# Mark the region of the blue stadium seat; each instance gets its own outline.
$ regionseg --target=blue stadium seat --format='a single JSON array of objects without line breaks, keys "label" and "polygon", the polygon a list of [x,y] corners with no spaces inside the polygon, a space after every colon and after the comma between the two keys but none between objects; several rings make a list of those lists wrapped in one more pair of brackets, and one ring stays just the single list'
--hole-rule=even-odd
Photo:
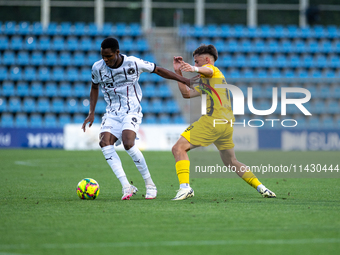
[{"label": "blue stadium seat", "polygon": [[326,38],[327,36],[327,30],[323,27],[325,26],[317,25],[315,26],[314,26],[312,30],[313,34],[314,37],[319,39],[322,38]]},{"label": "blue stadium seat", "polygon": [[337,126],[336,125],[333,118],[329,116],[325,116],[327,117],[322,118],[321,127],[327,129],[333,129]]},{"label": "blue stadium seat", "polygon": [[326,112],[330,114],[339,114],[340,112],[340,106],[338,102],[334,100],[331,100],[326,103]]},{"label": "blue stadium seat", "polygon": [[259,78],[267,78],[269,77],[267,72],[266,70],[261,68],[262,69],[258,69],[255,73],[255,76]]},{"label": "blue stadium seat", "polygon": [[293,48],[292,44],[290,40],[284,39],[279,45],[279,51],[283,53],[287,53],[285,54],[293,52]]},{"label": "blue stadium seat", "polygon": [[180,115],[175,115],[172,120],[173,123],[176,124],[186,124],[186,122],[182,116]]},{"label": "blue stadium seat", "polygon": [[322,76],[321,70],[320,72],[318,69],[311,69],[309,73],[309,77],[314,78],[321,78]]},{"label": "blue stadium seat", "polygon": [[301,60],[303,67],[308,68],[312,67],[314,65],[314,61],[312,56],[309,54],[305,55],[301,58]]},{"label": "blue stadium seat", "polygon": [[106,111],[106,106],[107,106],[106,102],[102,99],[98,99],[98,101],[96,107],[96,112],[99,113],[104,114]]},{"label": "blue stadium seat", "polygon": [[[1,98],[0,96],[0,113],[8,111],[7,110],[7,102],[6,98]],[[0,125],[1,127],[1,122]]]},{"label": "blue stadium seat", "polygon": [[75,114],[74,114],[73,118],[72,123],[83,123],[85,119],[86,118],[84,114],[81,114],[77,113]]},{"label": "blue stadium seat", "polygon": [[41,113],[45,113],[50,112],[51,108],[50,106],[50,102],[48,98],[46,98],[42,97],[44,98],[39,98],[37,102],[37,111]]},{"label": "blue stadium seat", "polygon": [[135,44],[134,46],[134,42],[132,38],[130,37],[127,37],[123,38],[123,39],[120,44],[120,47],[122,51],[127,52],[131,51],[135,49],[137,50],[137,48]]},{"label": "blue stadium seat", "polygon": [[289,69],[287,68],[283,70],[282,76],[286,78],[294,78],[295,76],[295,74],[293,70],[289,68]]},{"label": "blue stadium seat", "polygon": [[57,118],[54,114],[46,114],[44,117],[43,122],[43,126],[47,128],[54,128],[58,127]]},{"label": "blue stadium seat", "polygon": [[131,23],[130,26],[130,35],[134,37],[140,36],[142,34],[142,30],[139,23]]},{"label": "blue stadium seat", "polygon": [[128,35],[128,30],[125,23],[117,23],[115,27],[115,35],[120,36],[120,37]]},{"label": "blue stadium seat", "polygon": [[30,97],[26,97],[25,99],[24,97],[23,104],[23,110],[28,113],[31,113],[36,111],[36,103],[34,99]]},{"label": "blue stadium seat", "polygon": [[310,40],[307,42],[306,49],[307,51],[311,53],[315,53],[319,51],[319,46],[317,41],[315,40]]},{"label": "blue stadium seat", "polygon": [[37,79],[36,69],[35,68],[31,66],[26,66],[24,72],[23,79],[27,81],[33,81]]},{"label": "blue stadium seat", "polygon": [[295,41],[292,46],[293,46],[293,51],[296,53],[301,54],[306,52],[307,51],[307,47],[305,43],[300,39],[299,39]]},{"label": "blue stadium seat", "polygon": [[30,64],[37,66],[40,66],[44,64],[44,59],[42,51],[33,51],[31,55],[30,62]]},{"label": "blue stadium seat", "polygon": [[143,119],[143,123],[148,124],[157,124],[157,119],[155,115],[153,114],[146,114],[146,115]]},{"label": "blue stadium seat", "polygon": [[10,41],[10,49],[15,50],[19,50],[23,49],[23,40],[21,36],[16,36],[16,35],[12,37]]},{"label": "blue stadium seat", "polygon": [[[260,59],[258,55],[256,54],[250,54],[246,61],[247,61],[247,64],[249,67],[256,68],[260,66]],[[226,67],[230,66],[232,63],[232,61],[230,57],[230,61]]]},{"label": "blue stadium seat", "polygon": [[267,51],[271,53],[278,53],[279,51],[279,43],[275,40],[269,40],[269,42],[267,44],[267,49],[268,47]]},{"label": "blue stadium seat", "polygon": [[65,49],[64,41],[63,37],[59,36],[57,36],[53,38],[51,44],[52,49],[56,51],[61,51]]},{"label": "blue stadium seat", "polygon": [[72,58],[71,63],[76,66],[83,66],[85,63],[85,54],[82,52],[75,52]]},{"label": "blue stadium seat", "polygon": [[301,38],[305,39],[312,38],[314,35],[314,31],[308,26],[304,26],[306,27],[301,27],[299,30],[299,35],[297,35]]},{"label": "blue stadium seat", "polygon": [[213,41],[213,45],[215,46],[217,50],[220,54],[224,52],[225,49],[224,44],[225,44],[223,40],[222,39],[218,37],[218,38]]},{"label": "blue stadium seat", "polygon": [[288,66],[294,68],[301,67],[302,65],[300,58],[297,54],[292,54],[294,55],[290,55],[288,58]]},{"label": "blue stadium seat", "polygon": [[305,117],[302,117],[300,116],[294,119],[297,121],[297,125],[296,128],[301,129],[306,129],[307,127],[307,122]]},{"label": "blue stadium seat", "polygon": [[324,86],[319,87],[318,92],[317,92],[320,96],[322,98],[327,99],[331,98],[331,90],[329,86],[328,85],[324,85]]},{"label": "blue stadium seat", "polygon": [[66,113],[62,114],[61,114],[58,119],[59,127],[62,127],[67,124],[71,123],[71,116],[68,114],[64,114]]},{"label": "blue stadium seat", "polygon": [[79,100],[79,112],[83,113],[88,114],[90,105],[90,103],[88,99],[83,99],[85,100]]},{"label": "blue stadium seat", "polygon": [[26,114],[22,113],[18,113],[15,117],[15,127],[21,128],[25,128],[28,127],[28,119]]},{"label": "blue stadium seat", "polygon": [[82,67],[80,71],[79,77],[78,77],[80,81],[88,82],[90,79],[91,72],[91,68],[89,67]]},{"label": "blue stadium seat", "polygon": [[58,30],[58,26],[56,22],[50,22],[46,30],[45,29],[46,34],[51,35],[49,36],[54,36],[58,33],[57,28]]},{"label": "blue stadium seat", "polygon": [[330,69],[325,69],[322,74],[322,77],[329,78],[335,78],[336,76],[334,71]]},{"label": "blue stadium seat", "polygon": [[86,56],[85,60],[85,64],[91,66],[97,61],[99,61],[101,58],[98,53],[93,52],[89,52]]},{"label": "blue stadium seat", "polygon": [[162,115],[158,117],[158,123],[161,124],[171,124],[171,119],[169,115],[163,114]]},{"label": "blue stadium seat", "polygon": [[54,81],[61,81],[65,79],[66,77],[65,72],[64,74],[64,69],[60,67],[56,66],[58,67],[54,67],[52,73],[52,77]]},{"label": "blue stadium seat", "polygon": [[71,55],[69,51],[64,51],[62,52],[61,52],[58,58],[58,64],[64,66],[68,66],[73,65],[73,63],[71,59]]},{"label": "blue stadium seat", "polygon": [[147,41],[146,39],[138,38],[136,42],[134,44],[135,49],[140,52],[145,52],[149,50],[149,46]]},{"label": "blue stadium seat", "polygon": [[83,37],[80,39],[79,48],[80,50],[87,51],[94,50],[94,48],[92,44],[92,39],[89,37]]},{"label": "blue stadium seat", "polygon": [[0,95],[7,97],[11,97],[15,95],[16,93],[15,86],[13,82],[14,81],[7,81],[3,82],[2,86],[0,86]]},{"label": "blue stadium seat", "polygon": [[29,87],[27,82],[21,81],[19,82],[18,83],[16,87],[16,95],[20,97],[24,97],[29,96]]},{"label": "blue stadium seat", "polygon": [[91,22],[91,23],[88,24],[87,33],[88,35],[93,36],[97,36],[98,34],[98,28],[96,24]]},{"label": "blue stadium seat", "polygon": [[39,128],[43,127],[43,123],[41,114],[40,114],[35,113],[31,115],[29,119],[29,126],[32,128]]},{"label": "blue stadium seat", "polygon": [[7,65],[14,65],[16,61],[15,59],[15,55],[14,51],[7,51],[7,50],[3,53],[2,60],[2,64]]},{"label": "blue stadium seat", "polygon": [[316,54],[314,60],[315,58],[314,63],[316,63],[315,66],[319,68],[323,68],[327,67],[327,59],[325,55],[321,54]]},{"label": "blue stadium seat", "polygon": [[165,103],[164,111],[171,114],[179,113],[180,111],[179,107],[176,101],[172,99],[168,100]]},{"label": "blue stadium seat", "polygon": [[152,99],[152,101],[150,103],[150,111],[153,113],[157,113],[155,114],[163,112],[164,107],[161,99],[155,98],[156,99]]},{"label": "blue stadium seat", "polygon": [[104,23],[102,30],[101,29],[101,34],[104,36],[110,36],[112,35],[112,31],[113,27],[111,23]]},{"label": "blue stadium seat", "polygon": [[44,63],[49,66],[56,66],[58,63],[57,53],[54,51],[50,51],[46,53]]},{"label": "blue stadium seat", "polygon": [[22,106],[20,98],[16,97],[12,97],[9,99],[8,108],[9,112],[15,113],[17,112],[21,112],[22,110]]},{"label": "blue stadium seat", "polygon": [[[198,41],[195,39],[188,39],[187,41],[186,39],[185,46],[185,50],[189,52],[193,52],[199,45]],[[226,47],[224,47],[224,52],[226,49]]]},{"label": "blue stadium seat", "polygon": [[241,42],[240,46],[239,44],[240,49],[242,52],[246,52],[247,53],[252,51],[252,44],[250,40],[248,39],[243,39]]},{"label": "blue stadium seat", "polygon": [[29,91],[29,95],[35,97],[40,97],[44,95],[43,86],[43,84],[41,82],[35,81],[31,84]]},{"label": "blue stadium seat", "polygon": [[286,28],[282,25],[277,25],[273,26],[272,36],[275,38],[281,38],[286,37]]},{"label": "blue stadium seat", "polygon": [[55,82],[47,82],[45,86],[45,90],[44,92],[45,96],[52,97],[58,96],[58,92],[57,85]]},{"label": "blue stadium seat", "polygon": [[156,96],[164,98],[168,98],[172,97],[172,92],[168,85],[165,83],[163,84],[159,84],[161,85],[157,86],[156,91]]},{"label": "blue stadium seat", "polygon": [[30,64],[30,57],[28,52],[26,51],[19,51],[16,57],[16,64],[24,66],[26,66]]},{"label": "blue stadium seat", "polygon": [[41,81],[47,81],[51,80],[51,76],[49,68],[45,67],[40,67],[38,71],[38,79]]},{"label": "blue stadium seat", "polygon": [[10,70],[10,79],[14,80],[12,81],[17,81],[22,79],[22,71],[20,67],[15,67],[17,66],[13,67]]},{"label": "blue stadium seat", "polygon": [[72,26],[74,26],[73,29],[75,35],[77,36],[81,36],[86,35],[85,30],[85,23],[83,22],[77,22]]},{"label": "blue stadium seat", "polygon": [[327,62],[327,66],[333,68],[340,68],[340,59],[338,55],[333,54],[328,58]]},{"label": "blue stadium seat", "polygon": [[327,37],[332,39],[336,37],[338,37],[339,33],[337,27],[338,26],[333,25],[329,25],[326,27],[327,33]]},{"label": "blue stadium seat", "polygon": [[242,77],[247,78],[254,78],[254,74],[252,70],[248,68],[247,68],[243,69],[243,70],[241,74]]},{"label": "blue stadium seat", "polygon": [[50,50],[51,48],[50,42],[50,38],[46,36],[42,36],[42,38],[41,36],[38,42],[38,49],[43,50],[43,51]]},{"label": "blue stadium seat", "polygon": [[98,51],[100,50],[102,41],[106,38],[102,37],[95,37],[93,44],[93,49]]},{"label": "blue stadium seat", "polygon": [[319,51],[320,51],[324,53],[328,53],[332,52],[332,45],[330,41],[326,40],[324,41],[322,41],[319,45]]},{"label": "blue stadium seat", "polygon": [[141,101],[141,104],[142,110],[144,114],[150,113],[151,111],[148,100],[144,99]]},{"label": "blue stadium seat", "polygon": [[332,91],[332,97],[338,99],[340,99],[340,87],[338,86],[334,86],[331,91]]},{"label": "blue stadium seat", "polygon": [[259,39],[257,39],[253,44],[253,51],[256,52],[260,53],[265,52],[267,52],[269,50],[266,46],[263,40]]},{"label": "blue stadium seat", "polygon": [[327,109],[325,104],[324,101],[320,100],[318,100],[313,103],[312,103],[311,107],[311,111],[309,111],[313,114],[322,114],[327,113]]},{"label": "blue stadium seat", "polygon": [[8,21],[5,23],[4,34],[9,35],[13,35],[17,32],[15,31],[16,29],[16,22],[12,21]]},{"label": "blue stadium seat", "polygon": [[245,66],[246,66],[246,61],[247,63],[245,55],[241,54],[237,54],[239,55],[236,55],[236,58],[235,56],[233,61],[235,66],[239,68],[241,68]]},{"label": "blue stadium seat", "polygon": [[72,26],[71,22],[62,22],[60,25],[60,31],[59,33],[64,36],[68,36],[71,35],[72,31],[72,29],[71,31]]},{"label": "blue stadium seat", "polygon": [[78,100],[73,98],[71,98],[67,100],[66,101],[65,109],[67,113],[74,113],[78,112]]},{"label": "blue stadium seat", "polygon": [[65,108],[64,101],[63,99],[58,97],[54,97],[52,100],[51,107],[52,112],[57,113],[61,113],[65,112]]},{"label": "blue stadium seat", "polygon": [[1,115],[1,123],[0,123],[2,128],[9,128],[14,127],[14,119],[12,114],[10,113],[5,113]]},{"label": "blue stadium seat", "polygon": [[143,86],[142,90],[143,92],[143,96],[147,98],[152,98],[156,96],[156,90],[154,85],[152,84],[145,84],[147,85]]},{"label": "blue stadium seat", "polygon": [[26,50],[33,51],[31,50],[36,50],[38,47],[37,43],[37,39],[34,37],[31,36],[27,37],[23,43],[23,48]]},{"label": "blue stadium seat", "polygon": [[58,95],[62,97],[71,97],[73,93],[72,92],[72,88],[70,83],[66,82],[62,82],[59,87],[59,91]]},{"label": "blue stadium seat", "polygon": [[289,25],[285,28],[287,29],[287,34],[285,35],[289,38],[295,38],[299,36],[299,34],[298,27],[295,25]]},{"label": "blue stadium seat", "polygon": [[74,51],[79,49],[79,45],[78,40],[77,38],[73,36],[68,36],[70,37],[67,37],[65,44],[65,49],[70,51]]},{"label": "blue stadium seat", "polygon": [[43,32],[43,28],[41,23],[40,22],[36,22],[32,24],[32,28],[31,33],[34,35],[41,35]]},{"label": "blue stadium seat", "polygon": [[8,37],[6,36],[0,35],[0,50],[4,50],[8,49],[9,42],[8,41]]},{"label": "blue stadium seat", "polygon": [[278,54],[274,59],[274,66],[280,68],[286,68],[288,66],[288,62],[285,56],[286,55]]},{"label": "blue stadium seat", "polygon": [[6,67],[2,65],[0,65],[0,81],[6,80],[8,77],[8,72],[7,67]]},{"label": "blue stadium seat", "polygon": [[89,87],[87,87],[84,83],[80,83],[78,82],[74,84],[73,95],[77,97],[88,97],[90,92]]},{"label": "blue stadium seat", "polygon": [[272,55],[267,54],[263,54],[265,55],[261,56],[260,61],[260,66],[263,67],[269,68],[274,66],[274,61]]}]

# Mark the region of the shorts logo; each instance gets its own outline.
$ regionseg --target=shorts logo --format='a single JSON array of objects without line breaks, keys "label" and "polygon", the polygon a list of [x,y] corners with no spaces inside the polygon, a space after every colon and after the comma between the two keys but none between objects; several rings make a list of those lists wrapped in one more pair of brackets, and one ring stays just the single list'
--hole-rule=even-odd
[{"label": "shorts logo", "polygon": [[134,118],[133,116],[132,121],[136,123],[137,122],[137,118],[135,116]]},{"label": "shorts logo", "polygon": [[131,67],[131,69],[130,67],[127,72],[130,76],[131,75],[135,73],[135,69]]}]

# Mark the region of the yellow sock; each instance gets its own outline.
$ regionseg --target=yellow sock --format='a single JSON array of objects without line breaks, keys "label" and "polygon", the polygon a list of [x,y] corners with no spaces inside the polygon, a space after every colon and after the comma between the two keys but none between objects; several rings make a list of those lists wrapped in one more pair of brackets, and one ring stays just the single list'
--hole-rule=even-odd
[{"label": "yellow sock", "polygon": [[190,161],[188,160],[181,160],[177,162],[175,166],[176,167],[176,171],[179,181],[180,184],[187,183],[189,184],[189,173]]},{"label": "yellow sock", "polygon": [[250,185],[256,189],[261,183],[257,178],[252,172],[248,170],[249,171],[245,172],[242,176],[242,179],[248,183]]}]

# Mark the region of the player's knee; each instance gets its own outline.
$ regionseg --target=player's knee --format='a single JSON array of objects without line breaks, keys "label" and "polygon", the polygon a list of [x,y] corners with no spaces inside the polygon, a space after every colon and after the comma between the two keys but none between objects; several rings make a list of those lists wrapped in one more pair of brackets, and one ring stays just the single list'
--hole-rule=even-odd
[{"label": "player's knee", "polygon": [[109,145],[109,143],[108,142],[104,140],[100,140],[99,144],[101,148],[102,148]]},{"label": "player's knee", "polygon": [[129,150],[130,149],[134,146],[134,142],[132,141],[123,141],[123,145],[125,149],[125,150]]}]

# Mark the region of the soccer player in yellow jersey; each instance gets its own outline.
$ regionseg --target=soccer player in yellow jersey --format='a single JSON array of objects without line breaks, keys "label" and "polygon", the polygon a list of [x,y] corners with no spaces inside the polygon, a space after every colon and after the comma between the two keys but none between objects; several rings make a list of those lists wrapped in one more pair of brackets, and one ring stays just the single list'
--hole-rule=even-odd
[{"label": "soccer player in yellow jersey", "polygon": [[178,82],[179,88],[184,98],[190,98],[200,96],[204,93],[208,93],[206,109],[207,114],[202,116],[183,132],[181,136],[172,149],[173,154],[176,162],[176,170],[180,185],[180,189],[172,200],[182,200],[194,196],[194,192],[189,183],[189,170],[190,164],[187,152],[192,149],[202,146],[207,146],[213,143],[219,151],[223,163],[227,166],[231,166],[241,178],[254,188],[266,198],[276,198],[275,193],[266,188],[247,167],[236,159],[232,137],[233,133],[233,126],[229,124],[225,125],[214,125],[214,120],[218,119],[222,119],[230,121],[235,121],[231,106],[229,90],[224,88],[215,88],[215,84],[221,84],[226,83],[224,76],[221,72],[214,64],[218,57],[217,49],[212,45],[202,45],[193,52],[195,65],[193,66],[183,61],[183,57],[174,57],[173,63],[175,72],[180,75],[184,72],[195,72],[201,75],[201,81],[199,86],[189,88],[185,84]]}]

